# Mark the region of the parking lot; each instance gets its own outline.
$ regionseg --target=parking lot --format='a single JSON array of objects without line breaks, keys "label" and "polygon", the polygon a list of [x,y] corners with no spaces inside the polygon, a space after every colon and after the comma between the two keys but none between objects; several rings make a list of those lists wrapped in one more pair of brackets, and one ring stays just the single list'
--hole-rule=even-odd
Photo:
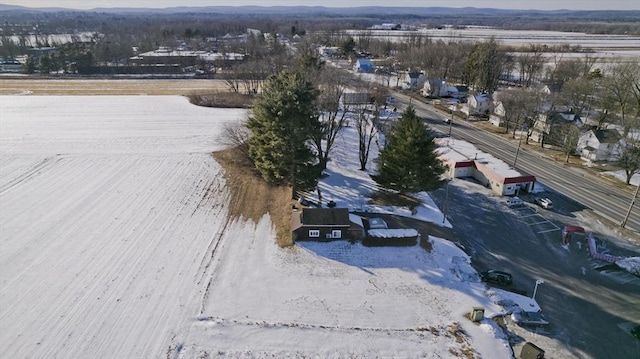
[{"label": "parking lot", "polygon": [[547,218],[536,208],[532,204],[526,203],[524,205],[513,209],[517,212],[517,216],[520,221],[525,224],[531,227],[533,231],[539,234],[547,233],[557,231],[561,231],[561,228],[552,221]]},{"label": "parking lot", "polygon": [[[615,271],[591,259],[582,241],[576,240],[568,246],[562,246],[562,227],[568,224],[604,228],[589,210],[563,198],[553,197],[554,209],[545,209],[535,204],[533,195],[523,195],[524,205],[512,208],[507,206],[504,198],[495,195],[482,186],[463,180],[454,180],[450,185],[447,201],[447,217],[453,225],[453,236],[472,258],[472,264],[480,271],[491,269],[503,270],[513,274],[513,284],[510,289],[532,297],[537,280],[544,280],[537,289],[535,298],[551,325],[543,327],[518,326],[506,317],[508,334],[517,355],[524,342],[530,341],[543,348],[549,358],[624,358],[637,356],[640,351],[640,342],[621,328],[630,323],[640,323],[640,313],[635,309],[640,301],[640,279],[625,272]],[[602,242],[607,244],[607,250],[619,255],[640,255],[628,248],[621,248],[606,239],[616,233],[603,231],[596,233]],[[431,195],[441,209],[444,205],[445,190],[438,190]]]}]

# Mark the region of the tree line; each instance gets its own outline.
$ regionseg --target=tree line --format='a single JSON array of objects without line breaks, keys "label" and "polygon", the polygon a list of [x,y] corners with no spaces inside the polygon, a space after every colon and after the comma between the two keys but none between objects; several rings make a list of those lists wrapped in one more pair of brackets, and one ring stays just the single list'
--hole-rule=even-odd
[{"label": "tree line", "polygon": [[[361,171],[367,169],[371,147],[383,127],[379,115],[380,108],[386,99],[387,93],[383,91],[376,94],[376,89],[362,88],[363,91],[371,91],[372,104],[345,105],[342,101],[347,85],[342,71],[326,66],[318,57],[307,54],[297,54],[295,67],[270,75],[263,84],[261,92],[256,96],[251,115],[242,127],[229,129],[228,134],[246,155],[259,175],[270,183],[291,186],[293,199],[298,197],[301,192],[315,189],[319,180],[323,177],[339,132],[351,121],[358,135],[358,143],[350,144],[357,148]],[[385,135],[386,141],[377,160],[377,174],[371,177],[385,190],[390,190],[403,194],[438,189],[442,184],[442,175],[446,169],[435,151],[437,147],[428,128],[410,106]],[[319,190],[318,202],[322,203]]]}]

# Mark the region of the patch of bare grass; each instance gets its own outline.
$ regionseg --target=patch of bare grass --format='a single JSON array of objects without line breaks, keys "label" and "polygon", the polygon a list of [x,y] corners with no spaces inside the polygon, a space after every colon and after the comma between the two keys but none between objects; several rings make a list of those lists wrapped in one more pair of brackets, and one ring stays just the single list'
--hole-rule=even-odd
[{"label": "patch of bare grass", "polygon": [[227,108],[250,108],[253,104],[254,96],[233,92],[216,92],[214,93],[194,93],[189,95],[188,97],[191,103],[199,106]]},{"label": "patch of bare grass", "polygon": [[291,210],[292,206],[291,193],[291,188],[286,186],[275,186],[266,182],[256,174],[251,163],[243,151],[234,147],[225,150],[213,153],[213,157],[224,169],[227,186],[231,191],[230,210],[230,217],[236,219],[241,217],[258,222],[265,214],[269,214],[272,221],[276,227],[276,239],[279,246],[284,247],[293,245],[291,230]]},{"label": "patch of bare grass", "polygon": [[420,205],[420,201],[408,195],[404,194],[396,193],[388,191],[379,191],[372,194],[369,201],[370,203],[379,205],[388,206],[407,207],[411,209],[416,207]]},{"label": "patch of bare grass", "polygon": [[222,80],[169,79],[111,79],[89,78],[43,78],[35,76],[26,76],[18,78],[3,78],[0,82],[0,95],[22,95],[26,94],[35,95],[140,95],[183,95],[207,93],[226,90],[228,85]]}]

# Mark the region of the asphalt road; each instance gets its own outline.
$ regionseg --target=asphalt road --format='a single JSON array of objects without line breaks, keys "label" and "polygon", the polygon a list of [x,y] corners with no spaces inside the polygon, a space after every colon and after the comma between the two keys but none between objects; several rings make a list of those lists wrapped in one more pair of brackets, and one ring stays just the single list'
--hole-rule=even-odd
[{"label": "asphalt road", "polygon": [[[417,114],[425,119],[433,129],[445,134],[451,133],[452,137],[472,143],[481,150],[512,165],[516,162],[515,168],[524,173],[534,175],[538,181],[546,187],[578,202],[614,224],[619,225],[623,220],[630,206],[635,188],[628,187],[624,189],[608,186],[600,179],[585,170],[568,166],[561,162],[557,162],[534,151],[528,151],[522,147],[518,151],[518,141],[511,141],[475,127],[465,121],[457,120],[450,126],[444,123],[443,119],[449,117],[437,111],[431,106],[420,101],[411,100]],[[635,234],[640,233],[640,198],[630,212],[625,228]],[[399,93],[393,94],[399,103],[405,105],[409,103],[409,97]]]}]

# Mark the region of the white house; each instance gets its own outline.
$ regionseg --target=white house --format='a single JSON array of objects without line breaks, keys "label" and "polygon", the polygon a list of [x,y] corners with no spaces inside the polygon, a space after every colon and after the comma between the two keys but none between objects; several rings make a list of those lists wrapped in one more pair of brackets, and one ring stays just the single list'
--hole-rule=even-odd
[{"label": "white house", "polygon": [[446,83],[443,79],[439,78],[430,78],[425,80],[421,92],[423,97],[442,97],[448,95],[447,88],[448,87]]},{"label": "white house", "polygon": [[493,109],[493,101],[490,95],[486,94],[476,94],[469,97],[467,101],[468,105],[466,108],[466,115],[472,115],[489,114]]},{"label": "white house", "polygon": [[403,73],[400,77],[399,82],[406,88],[411,90],[421,88],[424,86],[426,79],[424,74],[420,72],[414,71],[409,70],[409,71]]},{"label": "white house", "polygon": [[334,47],[322,46],[318,48],[319,53],[321,57],[326,58],[336,57],[340,55],[341,51],[339,47]]},{"label": "white house", "polygon": [[529,140],[539,143],[543,141],[544,137],[548,135],[553,127],[565,123],[577,122],[576,126],[581,127],[581,122],[576,120],[576,115],[572,112],[568,111],[566,112],[555,112],[539,114],[538,117],[534,123]]},{"label": "white house", "polygon": [[495,105],[493,113],[490,115],[489,122],[495,126],[504,126],[505,122],[504,117],[505,119],[506,111],[502,102],[497,102]]},{"label": "white house", "polygon": [[578,141],[577,150],[583,160],[592,161],[616,161],[619,157],[621,153],[621,149],[625,147],[625,143],[618,131],[611,129],[604,130],[591,130],[584,133],[580,136]]}]

